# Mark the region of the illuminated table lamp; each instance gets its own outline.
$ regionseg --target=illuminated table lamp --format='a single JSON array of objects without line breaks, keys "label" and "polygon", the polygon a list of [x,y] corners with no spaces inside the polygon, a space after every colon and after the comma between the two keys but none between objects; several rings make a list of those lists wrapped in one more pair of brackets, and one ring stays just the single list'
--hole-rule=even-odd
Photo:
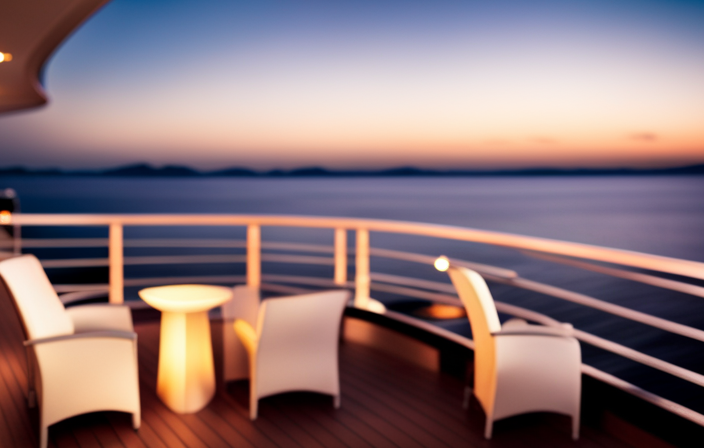
[{"label": "illuminated table lamp", "polygon": [[224,303],[232,297],[232,289],[220,286],[190,285],[175,285],[147,288],[140,291],[139,295],[146,303],[162,312],[157,383],[157,394],[169,408],[178,413],[194,413],[205,407],[214,395],[216,386],[208,310]]}]

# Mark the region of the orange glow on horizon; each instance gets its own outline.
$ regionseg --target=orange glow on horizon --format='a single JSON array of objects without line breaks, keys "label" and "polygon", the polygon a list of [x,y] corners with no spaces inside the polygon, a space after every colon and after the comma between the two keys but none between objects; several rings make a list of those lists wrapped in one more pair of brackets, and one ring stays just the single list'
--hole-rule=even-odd
[{"label": "orange glow on horizon", "polygon": [[393,72],[374,82],[324,80],[324,75],[308,74],[313,79],[320,79],[320,84],[309,81],[298,89],[288,89],[286,79],[244,79],[222,92],[207,85],[195,86],[191,91],[172,95],[180,80],[172,80],[152,91],[139,93],[152,98],[137,109],[119,93],[92,91],[66,100],[64,125],[35,134],[49,146],[61,142],[67,154],[119,151],[119,156],[130,161],[145,160],[155,163],[176,163],[204,167],[245,166],[265,168],[319,165],[333,168],[414,165],[432,167],[609,166],[646,166],[687,164],[704,162],[704,107],[692,95],[675,94],[656,84],[646,102],[638,88],[631,92],[618,82],[596,95],[596,91],[575,92],[572,85],[551,85],[551,80],[519,83],[509,95],[501,85],[487,84],[480,89],[467,86],[474,84],[457,77],[451,84],[440,71],[435,82],[417,81],[386,90],[381,87],[392,85]]}]

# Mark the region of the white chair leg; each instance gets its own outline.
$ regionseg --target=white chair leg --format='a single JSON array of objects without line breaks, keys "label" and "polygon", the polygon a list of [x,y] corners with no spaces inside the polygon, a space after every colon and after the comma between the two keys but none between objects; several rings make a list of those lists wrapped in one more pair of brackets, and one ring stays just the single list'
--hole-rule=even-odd
[{"label": "white chair leg", "polygon": [[333,396],[334,404],[333,402],[335,410],[340,408],[341,401],[341,397],[340,395],[337,395]]},{"label": "white chair leg", "polygon": [[487,417],[485,427],[485,437],[487,440],[491,439],[492,435],[493,425],[493,421],[488,415]]},{"label": "white chair leg", "polygon": [[48,427],[46,426],[40,426],[40,439],[39,448],[47,448],[48,442]]},{"label": "white chair leg", "polygon": [[580,421],[578,416],[572,416],[572,439],[576,441],[577,440],[579,439],[579,431]]},{"label": "white chair leg", "polygon": [[258,400],[256,396],[252,393],[250,395],[250,419],[253,421],[257,419],[258,413]]},{"label": "white chair leg", "polygon": [[133,428],[135,431],[139,429],[141,425],[141,413],[139,410],[138,412],[132,413],[132,418]]}]

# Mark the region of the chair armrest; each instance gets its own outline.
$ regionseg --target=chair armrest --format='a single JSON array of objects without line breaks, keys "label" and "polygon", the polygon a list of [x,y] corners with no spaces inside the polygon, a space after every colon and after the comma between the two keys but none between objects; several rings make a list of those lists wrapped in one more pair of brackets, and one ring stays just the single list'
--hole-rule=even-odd
[{"label": "chair armrest", "polygon": [[543,336],[566,337],[573,337],[573,326],[570,324],[562,324],[559,326],[551,326],[531,325],[526,323],[522,325],[516,324],[506,325],[499,331],[491,333],[495,336],[526,335]]},{"label": "chair armrest", "polygon": [[248,352],[252,355],[256,352],[258,341],[258,337],[255,330],[249,323],[242,319],[237,319],[234,323],[234,329],[236,333],[239,337],[242,343]]},{"label": "chair armrest", "polygon": [[73,321],[75,333],[89,332],[107,330],[115,330],[133,332],[133,327],[131,311],[129,307],[120,305],[94,304],[66,308],[66,311]]},{"label": "chair armrest", "polygon": [[114,330],[106,330],[104,331],[97,331],[51,337],[35,339],[24,341],[24,346],[31,346],[57,342],[81,339],[88,339],[92,338],[94,339],[101,338],[122,339],[136,341],[137,337],[137,334],[133,332]]}]

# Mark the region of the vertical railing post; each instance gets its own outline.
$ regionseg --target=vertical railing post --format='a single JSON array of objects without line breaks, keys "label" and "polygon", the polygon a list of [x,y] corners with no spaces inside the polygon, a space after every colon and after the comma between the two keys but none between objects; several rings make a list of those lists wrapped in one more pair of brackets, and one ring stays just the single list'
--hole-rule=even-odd
[{"label": "vertical railing post", "polygon": [[247,264],[246,268],[247,276],[247,285],[254,288],[259,288],[261,283],[261,233],[259,225],[251,224],[247,226]]},{"label": "vertical railing post", "polygon": [[336,228],[334,236],[334,284],[343,286],[346,285],[347,279],[347,231],[343,228]]},{"label": "vertical railing post", "polygon": [[16,255],[20,255],[22,251],[21,226],[18,224],[14,224],[13,231],[14,248],[14,252]]},{"label": "vertical railing post", "polygon": [[356,233],[356,251],[355,280],[356,292],[354,302],[355,307],[366,309],[370,298],[370,274],[369,251],[369,233],[367,229],[358,229]]},{"label": "vertical railing post", "polygon": [[119,223],[111,223],[109,227],[109,303],[114,304],[122,304],[124,301],[124,278],[123,255],[123,226]]},{"label": "vertical railing post", "polygon": [[[13,223],[13,212],[6,210],[2,210],[0,213],[0,225],[7,226],[13,225],[13,250],[16,255],[19,255],[21,252],[21,237],[20,232],[21,226],[15,222]],[[18,213],[16,209],[14,213]]]}]

